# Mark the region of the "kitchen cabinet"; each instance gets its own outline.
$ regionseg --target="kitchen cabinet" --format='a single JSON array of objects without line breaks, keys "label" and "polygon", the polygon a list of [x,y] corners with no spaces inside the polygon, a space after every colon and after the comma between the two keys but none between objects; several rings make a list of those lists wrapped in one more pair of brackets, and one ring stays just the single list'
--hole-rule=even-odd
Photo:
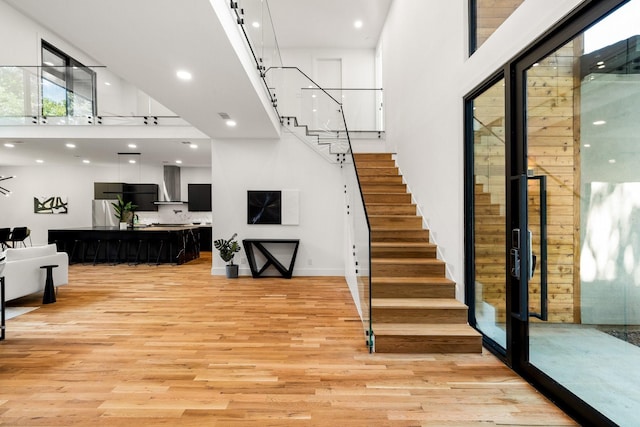
[{"label": "kitchen cabinet", "polygon": [[188,210],[192,212],[212,212],[211,184],[188,184]]},{"label": "kitchen cabinet", "polygon": [[159,185],[155,184],[134,184],[110,182],[94,182],[94,199],[99,200],[115,200],[119,194],[125,202],[130,202],[139,207],[135,211],[158,211],[158,206],[154,203],[158,198]]}]

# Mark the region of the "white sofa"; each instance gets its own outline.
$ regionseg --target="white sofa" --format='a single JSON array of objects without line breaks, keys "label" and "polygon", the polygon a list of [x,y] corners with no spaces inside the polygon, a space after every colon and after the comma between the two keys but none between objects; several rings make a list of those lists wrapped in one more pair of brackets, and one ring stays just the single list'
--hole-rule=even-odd
[{"label": "white sofa", "polygon": [[53,276],[54,286],[60,286],[68,283],[68,255],[64,252],[57,252],[55,243],[50,245],[21,248],[8,248],[4,253],[0,253],[0,259],[5,258],[5,267],[1,274],[5,277],[5,300],[8,301],[38,292],[43,292],[46,278],[46,270],[39,267],[47,265],[59,265],[53,269]]}]

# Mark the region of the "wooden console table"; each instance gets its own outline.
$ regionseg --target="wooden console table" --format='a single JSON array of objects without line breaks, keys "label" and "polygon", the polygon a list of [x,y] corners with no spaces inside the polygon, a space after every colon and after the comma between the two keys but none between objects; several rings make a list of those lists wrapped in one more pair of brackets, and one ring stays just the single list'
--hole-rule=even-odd
[{"label": "wooden console table", "polygon": [[[291,279],[299,245],[299,239],[244,239],[243,244],[253,278],[265,277],[261,274],[270,266],[273,266],[284,278]],[[265,248],[264,244],[290,244],[294,245],[292,256],[288,268],[283,265],[269,250]],[[260,252],[266,259],[265,265],[258,269],[255,258],[254,248]]]}]

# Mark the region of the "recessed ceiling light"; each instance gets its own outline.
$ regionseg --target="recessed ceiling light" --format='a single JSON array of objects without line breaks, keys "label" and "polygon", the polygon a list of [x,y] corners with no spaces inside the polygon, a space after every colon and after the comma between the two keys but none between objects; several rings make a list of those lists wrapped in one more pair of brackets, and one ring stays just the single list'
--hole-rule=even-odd
[{"label": "recessed ceiling light", "polygon": [[598,60],[597,65],[604,65],[604,61],[599,61]]},{"label": "recessed ceiling light", "polygon": [[606,67],[603,63],[602,65],[600,65],[596,68],[600,69],[604,69]]},{"label": "recessed ceiling light", "polygon": [[238,124],[233,120],[230,119],[226,121],[226,125],[230,127],[234,127]]},{"label": "recessed ceiling light", "polygon": [[592,147],[591,146],[591,144],[584,144],[583,147],[588,148]]},{"label": "recessed ceiling light", "polygon": [[39,163],[44,163],[44,160],[40,159],[36,159],[36,162]]},{"label": "recessed ceiling light", "polygon": [[593,124],[594,125],[598,126],[606,124],[606,121],[604,120],[596,120],[598,121],[594,121]]},{"label": "recessed ceiling light", "polygon": [[541,64],[538,63],[535,63],[531,66],[536,67],[537,67]]},{"label": "recessed ceiling light", "polygon": [[4,146],[8,148],[14,148],[15,146],[14,144],[10,143],[5,143]]},{"label": "recessed ceiling light", "polygon": [[64,145],[68,148],[75,148],[76,146],[75,144],[71,143],[67,143]]},{"label": "recessed ceiling light", "polygon": [[356,20],[354,23],[354,27],[357,29],[359,29],[363,27],[363,21],[359,20]]},{"label": "recessed ceiling light", "polygon": [[89,164],[90,162],[91,161],[87,159],[84,159],[81,161],[85,164]]},{"label": "recessed ceiling light", "polygon": [[188,146],[192,149],[197,149],[198,147],[199,146],[195,144],[191,144]]},{"label": "recessed ceiling light", "polygon": [[184,80],[191,80],[192,78],[192,76],[190,72],[183,70],[179,70],[176,74],[179,79]]},{"label": "recessed ceiling light", "polygon": [[252,25],[254,28],[258,28],[260,27],[260,23],[256,21],[255,20],[252,24]]},{"label": "recessed ceiling light", "polygon": [[131,158],[128,162],[131,164],[135,164],[136,162],[136,160],[132,159]]},{"label": "recessed ceiling light", "polygon": [[133,149],[138,147],[136,146],[138,145],[131,143],[127,145],[129,146],[128,147]]},{"label": "recessed ceiling light", "polygon": [[103,83],[107,86],[110,86],[112,84],[109,82],[105,82]]},{"label": "recessed ceiling light", "polygon": [[182,164],[182,160],[176,160],[175,163],[178,164]]},{"label": "recessed ceiling light", "polygon": [[616,160],[614,159],[609,159],[608,163],[609,162],[611,164],[617,163],[616,162]]}]

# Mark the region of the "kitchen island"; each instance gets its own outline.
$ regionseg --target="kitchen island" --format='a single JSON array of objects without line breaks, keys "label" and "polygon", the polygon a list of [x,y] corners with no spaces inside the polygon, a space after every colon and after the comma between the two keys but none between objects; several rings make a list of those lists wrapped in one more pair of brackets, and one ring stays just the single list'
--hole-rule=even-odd
[{"label": "kitchen island", "polygon": [[84,227],[48,230],[48,243],[55,243],[59,251],[67,252],[70,263],[110,263],[114,264],[127,263],[131,264],[146,263],[166,263],[181,264],[200,257],[200,226],[196,225],[170,224],[158,224],[147,226],[137,226],[133,228],[121,229],[117,227]]}]

